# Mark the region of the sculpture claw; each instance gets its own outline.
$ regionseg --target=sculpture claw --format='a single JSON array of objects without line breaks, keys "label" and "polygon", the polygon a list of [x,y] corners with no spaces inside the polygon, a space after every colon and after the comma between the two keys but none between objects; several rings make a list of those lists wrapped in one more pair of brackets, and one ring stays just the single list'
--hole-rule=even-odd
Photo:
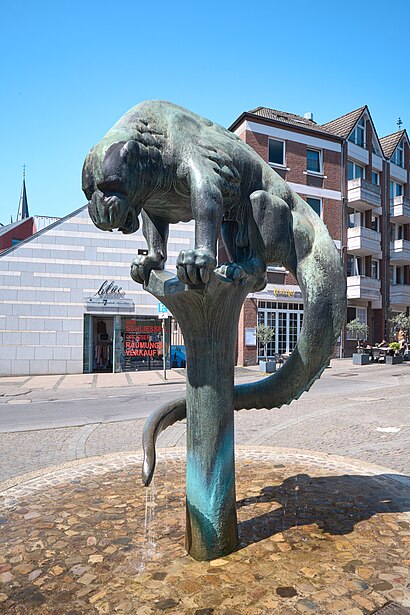
[{"label": "sculpture claw", "polygon": [[239,279],[244,279],[247,275],[243,268],[239,265],[235,263],[227,263],[218,267],[216,271],[218,274],[223,276],[234,281],[241,280]]},{"label": "sculpture claw", "polygon": [[138,283],[147,285],[148,283],[150,274],[153,269],[162,270],[164,266],[164,259],[156,256],[145,255],[135,257],[131,264],[131,270],[130,275],[133,280]]},{"label": "sculpture claw", "polygon": [[209,282],[210,274],[210,273],[209,269],[203,268],[202,267],[199,271],[200,273],[200,277],[204,285],[205,285]]},{"label": "sculpture claw", "polygon": [[211,271],[215,269],[216,264],[216,260],[208,250],[201,249],[191,250],[181,251],[176,261],[178,276],[185,285],[193,286],[204,285],[208,283]]}]

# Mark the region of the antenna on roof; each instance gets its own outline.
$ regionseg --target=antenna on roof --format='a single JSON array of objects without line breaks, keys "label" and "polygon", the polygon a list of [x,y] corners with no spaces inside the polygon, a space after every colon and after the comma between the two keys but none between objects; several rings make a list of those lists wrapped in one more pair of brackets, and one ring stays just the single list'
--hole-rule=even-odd
[{"label": "antenna on roof", "polygon": [[401,125],[402,127],[403,122],[400,116],[397,121],[397,125],[399,129],[400,131],[401,129]]}]

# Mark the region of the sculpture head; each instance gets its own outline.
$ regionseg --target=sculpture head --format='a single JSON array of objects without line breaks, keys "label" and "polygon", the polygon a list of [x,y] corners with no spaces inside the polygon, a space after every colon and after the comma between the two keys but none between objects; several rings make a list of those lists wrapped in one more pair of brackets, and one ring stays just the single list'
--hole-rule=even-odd
[{"label": "sculpture head", "polygon": [[105,137],[88,155],[83,166],[82,181],[82,188],[89,202],[88,208],[90,216],[94,224],[102,230],[110,231],[117,229],[127,234],[135,232],[139,227],[138,216],[141,210],[141,203],[137,184],[137,174],[134,168],[138,165],[139,147],[137,142],[133,140],[126,141],[122,140],[113,142]]}]

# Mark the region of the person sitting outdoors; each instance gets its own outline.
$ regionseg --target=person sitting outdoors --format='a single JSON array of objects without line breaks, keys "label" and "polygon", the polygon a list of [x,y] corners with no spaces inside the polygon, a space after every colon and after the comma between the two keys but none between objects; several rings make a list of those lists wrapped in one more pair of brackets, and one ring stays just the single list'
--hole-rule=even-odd
[{"label": "person sitting outdoors", "polygon": [[399,353],[403,353],[405,348],[406,337],[405,332],[401,329],[399,329],[396,337],[397,341],[400,345],[399,351],[401,352]]}]

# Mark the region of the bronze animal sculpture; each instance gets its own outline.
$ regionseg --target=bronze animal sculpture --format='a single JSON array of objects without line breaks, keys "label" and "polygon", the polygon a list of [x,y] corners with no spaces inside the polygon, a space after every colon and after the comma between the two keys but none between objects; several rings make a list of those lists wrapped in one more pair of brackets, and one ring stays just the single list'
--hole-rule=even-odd
[{"label": "bronze animal sculpture", "polygon": [[[147,286],[151,270],[162,270],[167,257],[168,224],[195,219],[195,248],[179,253],[176,264],[179,279],[193,289],[205,288],[214,270],[234,282],[248,276],[258,279],[257,289],[265,287],[267,264],[282,264],[296,277],[303,293],[305,309],[303,325],[297,346],[283,367],[262,381],[234,387],[234,409],[279,407],[299,397],[320,376],[328,361],[340,332],[346,306],[346,281],[338,252],[324,224],[316,214],[254,150],[224,128],[185,109],[165,101],[146,101],[126,113],[91,151],[85,162],[83,172],[83,189],[89,201],[89,211],[94,224],[103,231],[117,229],[130,234],[139,228],[138,215],[142,216],[142,229],[148,245],[148,255],[133,259],[130,276],[136,281]],[[146,424],[143,437],[145,453],[143,480],[149,485],[155,466],[155,444],[158,433],[186,415],[185,398],[164,406],[152,414]],[[217,240],[221,233],[230,261],[217,269]]]}]

